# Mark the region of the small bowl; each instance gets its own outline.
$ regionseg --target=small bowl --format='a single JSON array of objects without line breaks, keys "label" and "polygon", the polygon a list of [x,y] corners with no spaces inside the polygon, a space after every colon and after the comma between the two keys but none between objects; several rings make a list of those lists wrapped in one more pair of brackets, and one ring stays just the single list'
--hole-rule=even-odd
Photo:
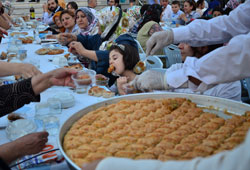
[{"label": "small bowl", "polygon": [[101,86],[108,86],[109,80],[109,78],[102,75],[96,75],[96,85]]},{"label": "small bowl", "polygon": [[94,70],[85,69],[85,70],[78,71],[78,73],[76,74],[71,76],[71,77],[73,80],[75,84],[76,88],[76,92],[79,93],[83,93],[87,92],[87,88],[95,81],[95,77],[96,73]]}]

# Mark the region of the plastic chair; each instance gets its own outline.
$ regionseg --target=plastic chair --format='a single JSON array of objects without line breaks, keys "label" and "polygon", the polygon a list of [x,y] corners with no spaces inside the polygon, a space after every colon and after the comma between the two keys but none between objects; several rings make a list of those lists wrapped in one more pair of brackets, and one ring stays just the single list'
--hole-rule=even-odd
[{"label": "plastic chair", "polygon": [[148,56],[146,62],[146,70],[148,70],[154,68],[163,68],[163,64],[159,57],[155,56]]},{"label": "plastic chair", "polygon": [[181,55],[179,48],[175,45],[172,44],[168,46],[163,48],[165,55],[164,57],[162,56],[161,58],[165,58],[166,62],[166,68],[168,68],[173,64],[180,63],[182,62]]},{"label": "plastic chair", "polygon": [[143,49],[141,45],[138,40],[134,39],[137,44],[139,51],[139,53],[146,54]]}]

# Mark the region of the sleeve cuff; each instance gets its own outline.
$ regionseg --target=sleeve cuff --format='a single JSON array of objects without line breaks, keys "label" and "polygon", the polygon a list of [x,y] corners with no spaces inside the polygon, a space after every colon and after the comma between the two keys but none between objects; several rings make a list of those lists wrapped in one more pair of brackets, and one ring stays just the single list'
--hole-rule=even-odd
[{"label": "sleeve cuff", "polygon": [[187,81],[188,81],[188,77],[186,76],[185,75],[183,71],[183,69],[179,69],[170,73],[168,73],[164,76],[166,76],[166,80],[169,86],[176,88],[178,88],[182,85]]},{"label": "sleeve cuff", "polygon": [[177,44],[184,41],[189,39],[190,35],[189,28],[188,30],[187,26],[183,26],[181,27],[180,27],[172,29],[173,30],[174,38],[174,44]]}]

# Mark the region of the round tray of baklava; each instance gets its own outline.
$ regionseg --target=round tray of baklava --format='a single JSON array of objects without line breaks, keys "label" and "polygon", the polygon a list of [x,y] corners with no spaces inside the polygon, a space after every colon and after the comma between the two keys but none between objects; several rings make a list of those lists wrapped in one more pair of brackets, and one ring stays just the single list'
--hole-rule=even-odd
[{"label": "round tray of baklava", "polygon": [[163,161],[174,160],[188,160],[197,157],[205,157],[234,148],[244,141],[247,132],[250,126],[250,105],[226,99],[208,96],[191,94],[169,93],[144,93],[124,96],[111,99],[89,106],[74,114],[62,125],[58,138],[60,150],[72,169],[81,169],[83,164],[108,157],[122,157],[134,159],[154,159]]}]

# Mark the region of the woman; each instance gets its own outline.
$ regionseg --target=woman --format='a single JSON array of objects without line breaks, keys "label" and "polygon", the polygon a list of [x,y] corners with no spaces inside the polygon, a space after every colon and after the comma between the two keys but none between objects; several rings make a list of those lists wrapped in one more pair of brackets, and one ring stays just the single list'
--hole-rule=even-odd
[{"label": "woman", "polygon": [[196,5],[194,1],[192,0],[185,0],[184,5],[184,14],[180,15],[180,19],[182,20],[182,23],[180,24],[184,25],[188,22],[201,16],[200,15],[200,14],[196,12]]},{"label": "woman", "polygon": [[80,31],[78,26],[75,22],[75,18],[74,18],[75,16],[73,12],[68,10],[63,10],[65,11],[62,11],[60,16],[60,20],[62,24],[65,29],[65,33],[70,33],[79,34]]},{"label": "woman", "polygon": [[76,12],[76,22],[80,29],[82,35],[92,35],[98,33],[98,29],[97,26],[98,20],[92,13],[89,8],[85,7],[81,7],[83,8],[79,8]]},{"label": "woman", "polygon": [[78,10],[78,6],[76,2],[72,1],[68,3],[66,7],[68,11],[69,10],[72,11],[73,13],[77,12],[75,11]]},{"label": "woman", "polygon": [[[150,21],[148,22],[141,28],[139,32],[138,31],[137,39],[142,47],[145,53],[146,49],[146,43],[153,33],[160,31],[162,31],[162,30],[161,26],[156,22],[154,21]],[[162,52],[164,51],[160,50],[155,54],[160,55],[164,53]]]},{"label": "woman", "polygon": [[46,31],[52,31],[52,34],[54,35],[47,35],[46,38],[55,39],[56,39],[56,35],[53,34],[57,34],[65,32],[65,29],[62,24],[60,18],[60,14],[61,16],[62,11],[59,11],[55,13],[53,17],[53,20],[57,27],[56,28],[50,27],[45,30]]}]

